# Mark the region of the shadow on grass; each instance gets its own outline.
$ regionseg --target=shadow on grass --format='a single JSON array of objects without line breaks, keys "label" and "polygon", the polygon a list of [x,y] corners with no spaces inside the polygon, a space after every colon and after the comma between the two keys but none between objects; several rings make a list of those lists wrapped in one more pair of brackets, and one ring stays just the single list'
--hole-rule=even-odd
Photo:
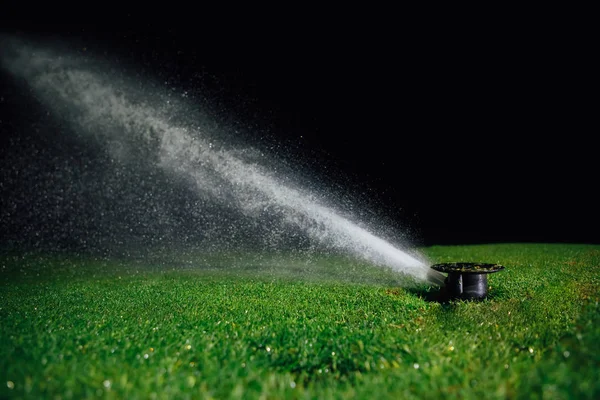
[{"label": "shadow on grass", "polygon": [[496,300],[505,296],[504,291],[494,288],[494,290],[489,292],[484,299],[474,300],[456,299],[458,298],[451,299],[445,286],[441,287],[428,287],[408,288],[407,291],[412,294],[422,299],[427,302],[434,302],[447,305],[457,302],[468,301],[475,301]]},{"label": "shadow on grass", "polygon": [[428,302],[432,302],[445,303],[449,301],[446,291],[444,287],[419,287],[415,288],[408,288],[407,291],[412,294]]}]

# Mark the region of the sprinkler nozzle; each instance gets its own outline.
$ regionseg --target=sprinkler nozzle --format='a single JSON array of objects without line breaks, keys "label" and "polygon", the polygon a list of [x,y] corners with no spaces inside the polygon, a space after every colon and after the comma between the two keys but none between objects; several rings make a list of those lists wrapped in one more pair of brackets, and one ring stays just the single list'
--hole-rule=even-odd
[{"label": "sprinkler nozzle", "polygon": [[431,268],[437,271],[449,273],[445,280],[445,290],[448,299],[481,300],[487,296],[488,287],[487,282],[487,274],[497,272],[504,269],[503,266],[496,264],[457,262],[453,263],[434,264]]}]

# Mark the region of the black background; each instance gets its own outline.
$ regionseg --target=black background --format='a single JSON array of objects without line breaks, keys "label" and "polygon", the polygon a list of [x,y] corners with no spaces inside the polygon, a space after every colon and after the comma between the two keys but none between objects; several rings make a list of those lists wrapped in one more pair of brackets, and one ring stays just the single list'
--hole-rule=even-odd
[{"label": "black background", "polygon": [[[305,22],[288,26],[285,19],[272,29],[252,23],[205,26],[209,16],[190,24],[157,24],[128,13],[120,22],[57,22],[54,18],[4,17],[3,32],[35,38],[59,38],[96,52],[105,52],[200,96],[211,98],[216,109],[232,117],[256,136],[249,140],[274,140],[286,146],[312,167],[312,173],[370,198],[383,214],[415,233],[415,241],[421,244],[472,243],[529,241],[599,243],[597,201],[597,147],[593,138],[597,133],[589,124],[591,106],[581,94],[585,84],[577,77],[579,59],[555,32],[534,29],[466,30],[450,24],[432,33],[429,26],[406,29],[391,21],[367,26],[351,23],[319,29]],[[16,105],[4,103],[2,113],[4,144],[11,133],[9,121],[20,118]],[[10,78],[2,74],[4,88],[10,86]]]}]

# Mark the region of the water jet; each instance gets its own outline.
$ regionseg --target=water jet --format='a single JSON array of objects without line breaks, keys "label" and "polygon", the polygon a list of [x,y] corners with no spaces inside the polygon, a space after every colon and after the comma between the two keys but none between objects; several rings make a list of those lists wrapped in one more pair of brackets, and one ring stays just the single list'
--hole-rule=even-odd
[{"label": "water jet", "polygon": [[[292,173],[282,173],[278,160],[249,145],[239,144],[233,130],[221,129],[221,123],[208,111],[195,111],[198,105],[177,89],[152,77],[146,86],[139,75],[120,70],[101,56],[62,51],[54,46],[40,47],[18,39],[2,41],[0,64],[19,81],[26,84],[39,104],[61,127],[57,132],[73,135],[63,140],[78,143],[92,154],[80,179],[77,170],[71,174],[71,165],[82,165],[79,156],[57,149],[57,159],[65,159],[65,174],[52,174],[53,188],[60,182],[67,189],[56,194],[57,204],[66,205],[54,214],[72,216],[74,226],[81,227],[75,235],[70,227],[62,234],[66,239],[81,242],[83,247],[129,254],[129,249],[141,247],[168,249],[177,246],[195,249],[216,248],[237,251],[243,248],[282,250],[315,249],[327,253],[351,255],[368,263],[435,284],[442,284],[443,275],[429,269],[423,257],[369,223],[348,208],[339,207],[334,194],[321,184],[305,184]],[[81,182],[81,192],[90,193],[90,198],[83,202],[74,181]],[[84,204],[80,212],[73,212],[73,205]],[[103,178],[107,184],[97,184],[96,176]]]},{"label": "water jet", "polygon": [[444,281],[445,285],[443,289],[448,300],[456,299],[469,300],[483,300],[487,295],[488,288],[487,281],[487,274],[494,273],[503,270],[503,266],[497,264],[466,262],[455,262],[453,263],[446,263],[436,264],[430,267],[436,271],[448,273],[448,275]]}]

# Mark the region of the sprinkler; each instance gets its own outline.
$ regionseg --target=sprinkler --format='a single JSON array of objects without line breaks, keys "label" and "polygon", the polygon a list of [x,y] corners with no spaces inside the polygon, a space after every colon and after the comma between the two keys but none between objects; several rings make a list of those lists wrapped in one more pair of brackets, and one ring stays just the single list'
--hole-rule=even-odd
[{"label": "sprinkler", "polygon": [[449,273],[445,280],[445,288],[447,299],[480,300],[485,298],[488,290],[487,281],[487,274],[497,272],[505,268],[497,264],[456,262],[452,263],[435,264],[431,268],[437,271]]}]

